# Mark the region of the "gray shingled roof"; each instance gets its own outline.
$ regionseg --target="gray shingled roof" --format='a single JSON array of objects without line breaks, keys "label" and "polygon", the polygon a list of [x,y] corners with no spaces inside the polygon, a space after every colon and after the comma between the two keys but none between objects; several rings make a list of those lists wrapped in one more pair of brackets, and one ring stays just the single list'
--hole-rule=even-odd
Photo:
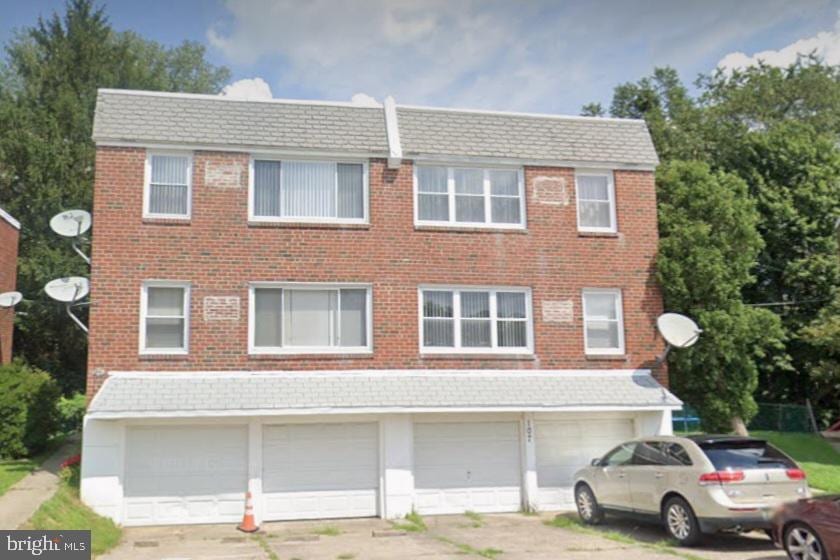
[{"label": "gray shingled roof", "polygon": [[235,100],[212,96],[151,94],[146,92],[122,92],[118,90],[99,90],[92,137],[97,141],[125,141],[176,144],[180,143],[219,146],[229,145],[289,149],[315,149],[365,153],[387,154],[388,149],[382,108],[341,105],[312,104]]},{"label": "gray shingled roof", "polygon": [[623,372],[598,371],[588,372],[510,371],[380,371],[342,372],[204,373],[118,373],[109,378],[89,407],[88,414],[97,417],[140,417],[145,416],[239,414],[290,414],[317,411],[342,412],[364,411],[371,408],[379,410],[441,410],[454,409],[559,410],[576,407],[628,408],[680,406],[680,401],[655,381],[647,371]]},{"label": "gray shingled roof", "polygon": [[623,163],[656,166],[658,159],[646,125],[643,121],[629,120],[543,116],[398,107],[397,111],[404,156],[408,158],[420,155],[451,155],[469,157],[490,157],[556,161],[579,161],[597,163]]},{"label": "gray shingled roof", "polygon": [[[250,148],[333,151],[375,156],[388,155],[389,150],[384,108],[318,102],[264,101],[235,100],[214,96],[111,90],[99,90],[92,138],[99,143],[120,142]],[[652,168],[659,162],[644,121],[424,108],[397,106],[396,117],[404,157],[497,159],[552,164],[592,165],[607,164],[621,166]]]}]

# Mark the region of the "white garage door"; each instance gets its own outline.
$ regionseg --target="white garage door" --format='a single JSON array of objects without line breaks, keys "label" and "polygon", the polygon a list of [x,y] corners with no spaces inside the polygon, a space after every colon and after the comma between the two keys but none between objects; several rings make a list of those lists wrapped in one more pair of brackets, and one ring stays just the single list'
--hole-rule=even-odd
[{"label": "white garage door", "polygon": [[235,522],[242,518],[247,487],[247,429],[243,426],[145,426],[127,428],[126,440],[124,499],[124,517],[126,525]]},{"label": "white garage door", "polygon": [[632,419],[589,419],[569,421],[536,421],[536,455],[539,492],[538,507],[543,510],[558,510],[573,507],[573,476],[578,469],[589,464],[593,458],[599,457],[617,445],[634,437],[634,425]]},{"label": "white garage door", "polygon": [[320,518],[364,517],[377,515],[379,476],[378,423],[348,423],[344,424],[294,424],[263,427],[263,488],[266,520],[309,519]]},{"label": "white garage door", "polygon": [[468,423],[415,423],[414,428],[415,506],[418,512],[429,514],[459,513],[464,511],[489,512],[519,511],[521,504],[519,422],[472,422]]}]

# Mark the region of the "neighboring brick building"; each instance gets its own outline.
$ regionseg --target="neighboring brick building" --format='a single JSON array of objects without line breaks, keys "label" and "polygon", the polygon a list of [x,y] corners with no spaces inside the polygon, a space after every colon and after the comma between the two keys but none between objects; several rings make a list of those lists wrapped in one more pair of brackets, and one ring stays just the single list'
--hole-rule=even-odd
[{"label": "neighboring brick building", "polygon": [[680,403],[656,382],[667,386],[666,371],[650,371],[663,347],[654,326],[663,306],[653,270],[657,244],[654,168],[658,160],[642,121],[419,108],[401,106],[365,107],[336,103],[233,100],[204,96],[102,90],[99,95],[94,132],[97,141],[88,388],[92,401],[86,423],[82,494],[94,509],[125,524],[225,521],[241,516],[243,491],[250,487],[260,519],[380,515],[394,518],[414,509],[430,513],[569,507],[571,472],[622,439],[670,430],[670,410]]},{"label": "neighboring brick building", "polygon": [[[0,207],[0,293],[14,291],[16,286],[18,247],[20,223]],[[14,310],[10,308],[0,308],[0,365],[10,362],[12,357],[13,343]]]}]

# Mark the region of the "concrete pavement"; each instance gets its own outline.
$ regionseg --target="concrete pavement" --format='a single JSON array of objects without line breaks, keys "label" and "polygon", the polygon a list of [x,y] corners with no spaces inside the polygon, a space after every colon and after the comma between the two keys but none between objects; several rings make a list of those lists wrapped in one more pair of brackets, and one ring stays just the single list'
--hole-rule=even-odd
[{"label": "concrete pavement", "polygon": [[15,529],[27,521],[44,502],[54,495],[59,483],[58,473],[60,464],[67,458],[78,452],[79,444],[79,436],[72,436],[37,469],[11,487],[0,498],[0,529]]}]

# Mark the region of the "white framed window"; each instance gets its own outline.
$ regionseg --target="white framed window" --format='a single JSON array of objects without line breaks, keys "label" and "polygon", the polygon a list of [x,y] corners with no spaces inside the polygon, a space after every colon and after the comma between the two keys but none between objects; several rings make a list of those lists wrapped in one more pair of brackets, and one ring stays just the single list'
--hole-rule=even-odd
[{"label": "white framed window", "polygon": [[617,227],[614,176],[612,170],[577,170],[575,175],[577,208],[578,231],[595,232],[616,233]]},{"label": "white framed window", "polygon": [[250,221],[271,222],[353,223],[362,224],[368,223],[369,187],[367,162],[357,161],[330,161],[274,159],[266,157],[253,157],[250,162],[248,207]]},{"label": "white framed window", "polygon": [[370,353],[372,349],[372,305],[370,284],[337,284],[268,282],[251,284],[249,290],[249,352],[254,354],[347,353]]},{"label": "white framed window", "polygon": [[506,168],[487,168],[453,167],[420,164],[414,166],[414,201],[416,225],[467,227],[484,227],[514,229],[524,229],[526,224],[525,213],[524,179],[522,169]]},{"label": "white framed window", "polygon": [[190,284],[186,282],[153,280],[144,282],[141,289],[140,324],[140,354],[188,354],[189,347]]},{"label": "white framed window", "polygon": [[192,158],[191,154],[175,152],[150,152],[146,155],[143,202],[143,216],[152,218],[189,219],[191,215],[192,163]]},{"label": "white framed window", "polygon": [[418,289],[420,346],[421,353],[511,353],[520,354],[533,352],[533,336],[531,292],[526,288],[500,287],[496,288],[476,287],[423,286]]},{"label": "white framed window", "polygon": [[622,297],[620,289],[584,289],[582,295],[585,353],[592,355],[621,355],[625,353]]}]

